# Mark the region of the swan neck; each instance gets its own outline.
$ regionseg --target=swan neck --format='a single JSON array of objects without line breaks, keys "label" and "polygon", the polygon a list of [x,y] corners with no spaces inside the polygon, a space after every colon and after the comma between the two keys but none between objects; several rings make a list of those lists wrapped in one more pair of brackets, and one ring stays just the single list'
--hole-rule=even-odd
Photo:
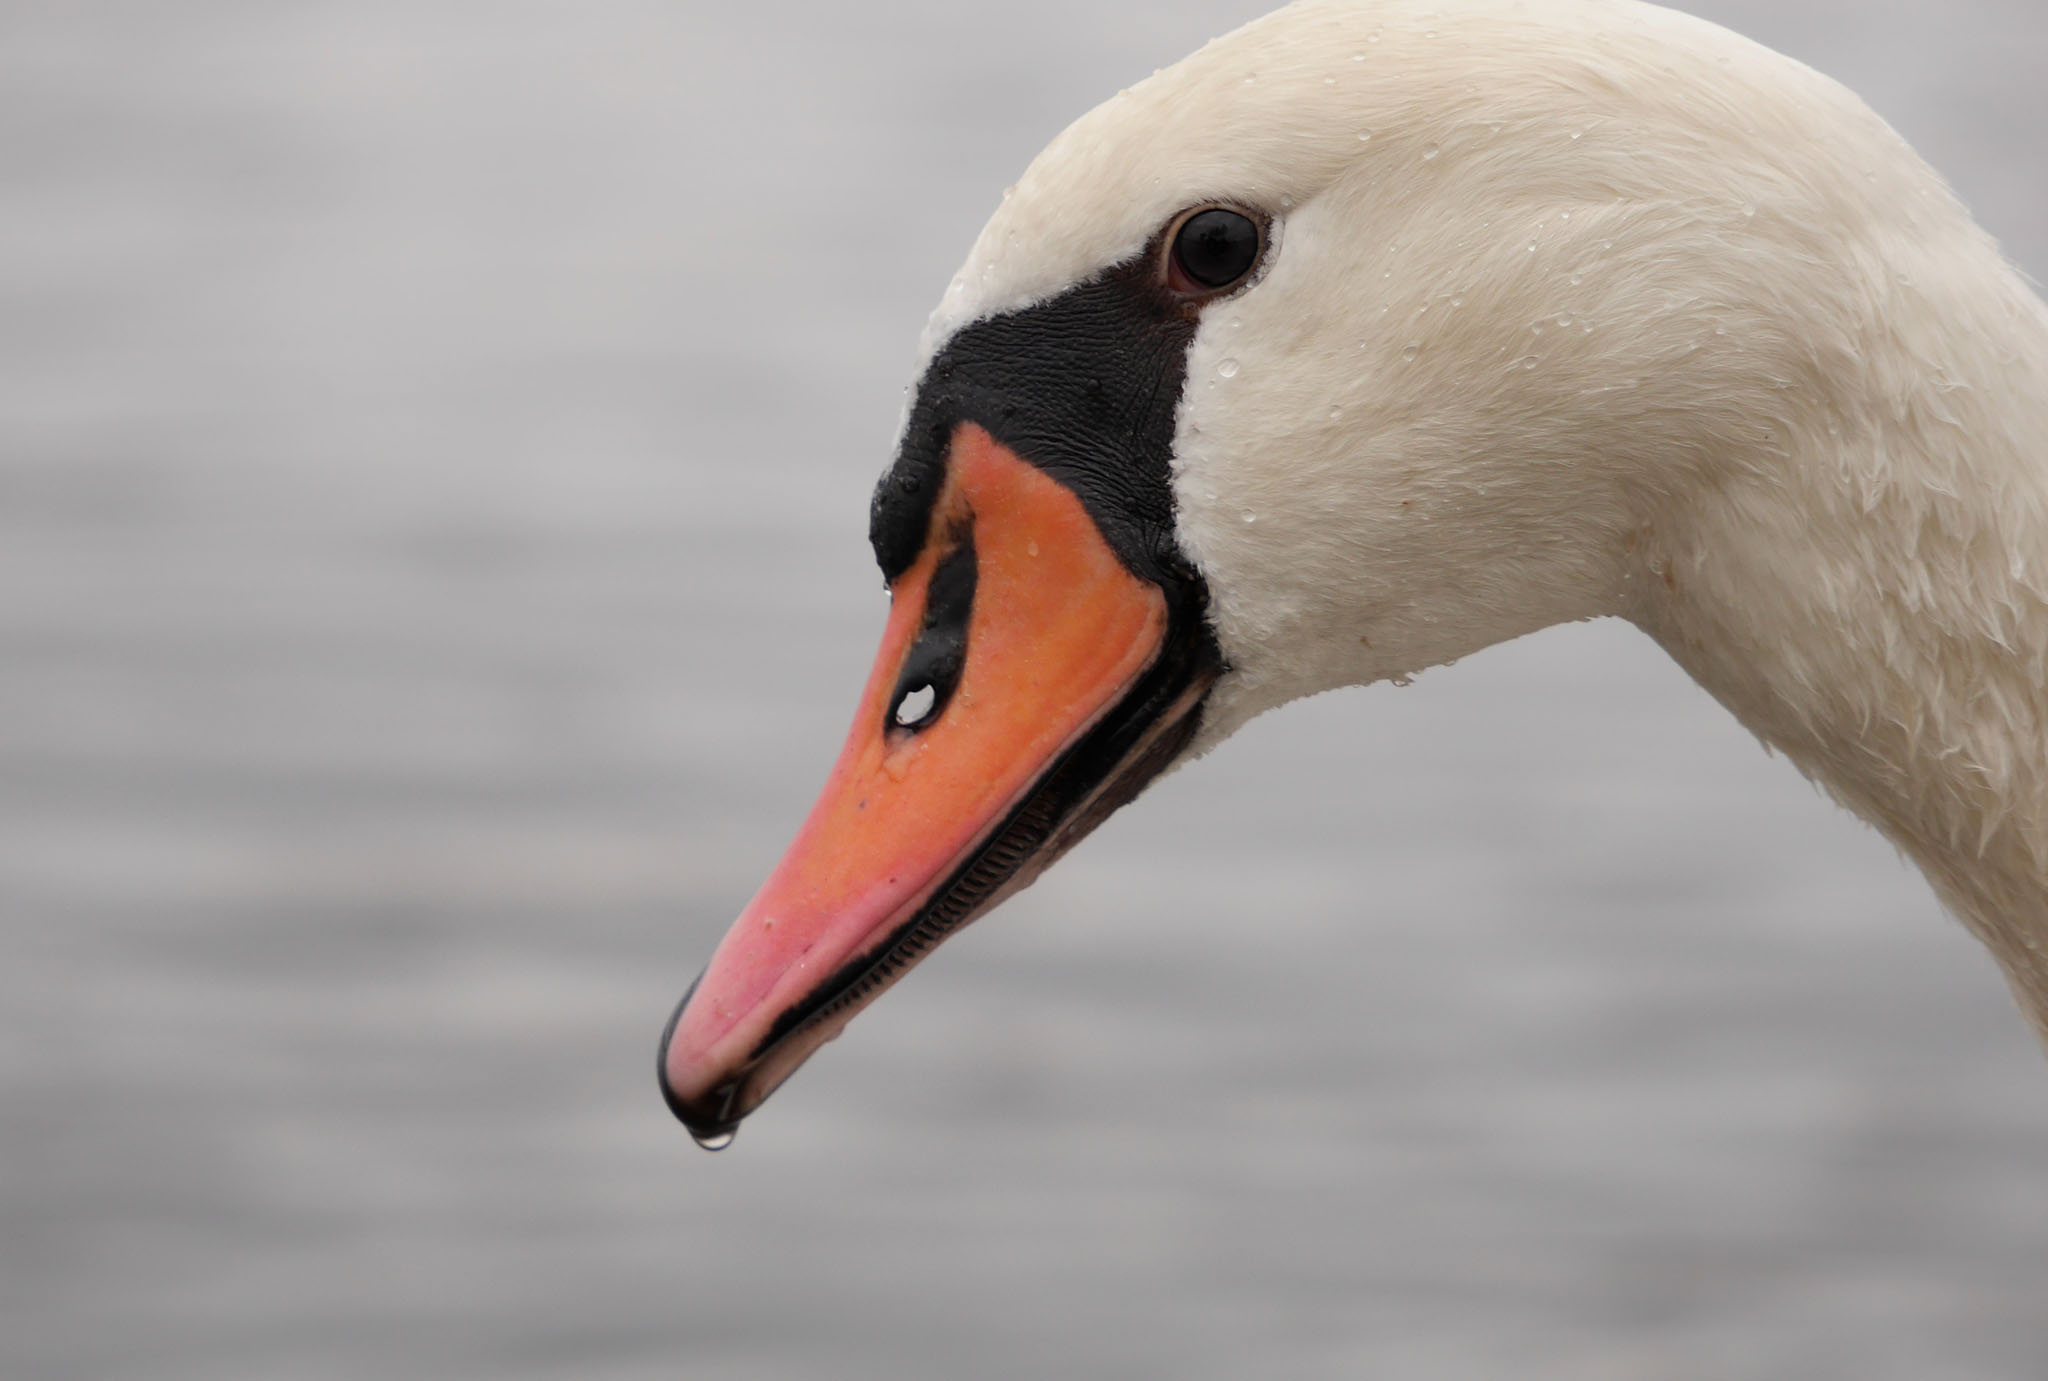
[{"label": "swan neck", "polygon": [[2044,1044],[2048,1044],[2048,580],[2048,338],[2038,303],[2016,283],[2012,318],[1969,376],[1926,366],[1892,408],[1845,407],[1783,430],[1777,451],[1757,456],[1645,523],[1639,543],[1637,621],[1762,739],[1890,838],[1927,876],[1939,896],[1994,953]]}]

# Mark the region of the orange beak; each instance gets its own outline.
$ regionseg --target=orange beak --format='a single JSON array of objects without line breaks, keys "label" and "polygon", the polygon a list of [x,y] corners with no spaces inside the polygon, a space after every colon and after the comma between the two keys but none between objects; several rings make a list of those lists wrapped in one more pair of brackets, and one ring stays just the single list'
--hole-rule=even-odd
[{"label": "orange beak", "polygon": [[956,426],[920,555],[893,581],[891,614],[850,734],[815,806],[781,862],[726,935],[665,1032],[658,1069],[667,1102],[700,1141],[716,1147],[793,1069],[938,942],[1022,886],[1169,763],[1187,743],[1215,669],[1176,628],[1162,589],[1125,569],[1076,495],[970,422]]}]

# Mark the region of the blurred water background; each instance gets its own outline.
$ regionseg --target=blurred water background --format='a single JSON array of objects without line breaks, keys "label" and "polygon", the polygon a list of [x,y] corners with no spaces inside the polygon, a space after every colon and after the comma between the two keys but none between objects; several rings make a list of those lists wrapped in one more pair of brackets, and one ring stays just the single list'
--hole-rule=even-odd
[{"label": "blurred water background", "polygon": [[[0,1243],[0,1374],[10,1378],[1492,1377],[1949,1381],[2048,1377],[2048,1071],[1989,963],[1878,838],[1826,803],[1624,626],[1558,629],[1419,680],[1292,707],[1164,783],[1027,894],[926,963],[711,1158],[668,1119],[652,1082],[653,1041],[676,998],[799,821],[842,733],[885,609],[863,532],[920,323],[1004,185],[1071,116],[1262,7],[1259,2],[920,4],[29,0],[0,11]],[[1857,87],[1943,169],[2024,266],[2048,270],[2048,11],[2035,0],[1697,0],[1695,5]]]}]

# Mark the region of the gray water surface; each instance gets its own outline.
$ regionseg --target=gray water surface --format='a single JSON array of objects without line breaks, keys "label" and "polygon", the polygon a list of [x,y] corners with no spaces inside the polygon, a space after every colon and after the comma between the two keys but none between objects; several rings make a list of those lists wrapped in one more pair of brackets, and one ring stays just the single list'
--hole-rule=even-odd
[{"label": "gray water surface", "polygon": [[[1294,706],[1162,784],[1037,886],[931,960],[810,1065],[716,1158],[695,1150],[654,1092],[653,1042],[677,996],[788,839],[839,742],[884,612],[863,529],[921,322],[1004,185],[1068,118],[1256,10],[1256,3],[903,5],[70,0],[0,7],[0,1374],[10,1378],[1295,1378],[2036,1381],[2048,1376],[2048,1071],[1991,966],[1880,839],[1826,803],[1624,626],[1558,629],[1419,680]],[[1700,0],[1698,7],[1849,81],[1941,166],[2023,265],[2048,272],[2048,11],[2034,1]]]}]

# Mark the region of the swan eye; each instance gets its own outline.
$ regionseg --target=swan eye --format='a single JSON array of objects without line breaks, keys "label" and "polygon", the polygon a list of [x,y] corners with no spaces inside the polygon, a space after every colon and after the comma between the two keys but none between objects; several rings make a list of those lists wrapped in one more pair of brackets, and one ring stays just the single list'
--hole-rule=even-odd
[{"label": "swan eye", "polygon": [[1182,223],[1172,242],[1169,270],[1169,282],[1178,292],[1211,292],[1232,286],[1249,274],[1259,258],[1262,237],[1258,226],[1251,218],[1233,209],[1214,207],[1194,213]]}]

